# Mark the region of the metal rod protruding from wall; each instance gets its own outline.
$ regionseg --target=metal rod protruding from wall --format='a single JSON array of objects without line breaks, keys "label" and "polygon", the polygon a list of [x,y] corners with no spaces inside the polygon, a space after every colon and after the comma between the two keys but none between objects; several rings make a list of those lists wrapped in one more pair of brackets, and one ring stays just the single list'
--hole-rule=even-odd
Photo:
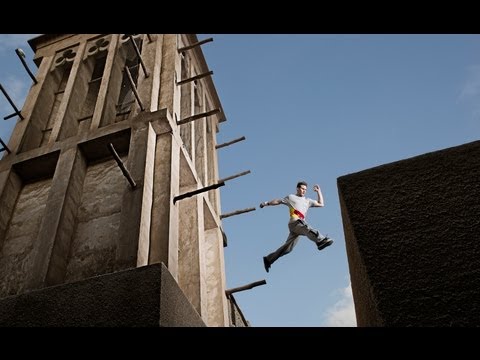
[{"label": "metal rod protruding from wall", "polygon": [[131,87],[131,88],[138,103],[140,107],[141,111],[144,111],[145,109],[142,102],[141,101],[137,90],[133,79],[129,69],[128,66],[125,66],[125,70],[127,74]]},{"label": "metal rod protruding from wall", "polygon": [[236,139],[229,142],[223,143],[215,146],[216,149],[220,149],[220,148],[228,146],[237,142],[242,141],[246,139],[245,136],[241,136],[243,137]]},{"label": "metal rod protruding from wall", "polygon": [[4,120],[6,120],[16,115],[17,115],[23,120],[24,118],[20,111],[15,105],[10,97],[1,84],[0,85],[0,89],[3,93],[12,107],[14,108],[15,112],[16,113],[4,117]]},{"label": "metal rod protruding from wall", "polygon": [[227,296],[231,295],[232,293],[246,290],[251,289],[258,286],[267,284],[266,283],[266,280],[261,280],[243,286],[226,290],[225,292]]},{"label": "metal rod protruding from wall", "polygon": [[177,85],[182,85],[186,83],[200,79],[207,76],[213,75],[213,71],[208,71],[210,72],[203,73],[181,81],[177,82]]},{"label": "metal rod protruding from wall", "polygon": [[176,201],[189,197],[190,197],[197,194],[208,191],[225,185],[225,183],[217,183],[206,187],[189,192],[174,197],[173,202],[175,205]]},{"label": "metal rod protruding from wall", "polygon": [[228,244],[228,240],[226,235],[221,226],[220,229],[222,236],[223,241],[223,245],[225,248]]},{"label": "metal rod protruding from wall", "polygon": [[1,138],[0,139],[0,144],[4,147],[0,149],[0,152],[5,150],[10,154],[11,152],[7,145],[5,144]]},{"label": "metal rod protruding from wall", "polygon": [[142,68],[144,73],[145,77],[149,78],[149,74],[144,63],[139,49],[132,35],[129,35],[129,37],[132,43],[136,53],[138,57]]},{"label": "metal rod protruding from wall", "polygon": [[38,81],[30,70],[25,60],[25,54],[21,49],[17,48],[15,51],[17,55],[20,59],[24,67],[31,78],[34,82],[36,85],[38,82]]},{"label": "metal rod protruding from wall", "polygon": [[218,180],[218,182],[222,182],[226,181],[242,176],[249,174],[252,171],[248,170],[231,176]]},{"label": "metal rod protruding from wall", "polygon": [[242,210],[238,210],[233,212],[220,215],[220,219],[223,219],[231,216],[238,215],[243,213],[250,212],[256,210],[256,208],[254,207],[252,208],[247,208]]},{"label": "metal rod protruding from wall", "polygon": [[213,41],[213,38],[207,38],[209,39],[202,40],[195,43],[178,49],[179,54],[180,53],[182,52],[193,48],[204,44],[209,42]]},{"label": "metal rod protruding from wall", "polygon": [[109,143],[108,146],[109,149],[116,161],[120,168],[122,172],[129,182],[133,190],[134,189],[135,189],[137,185],[121,160],[114,147],[112,143]]},{"label": "metal rod protruding from wall", "polygon": [[195,120],[203,118],[208,116],[213,115],[221,111],[218,108],[213,110],[198,114],[185,118],[181,120],[177,121],[177,125],[182,125]]},{"label": "metal rod protruding from wall", "polygon": [[23,121],[23,115],[22,117],[21,113],[15,113],[17,112],[13,113],[9,115],[4,117],[4,120],[7,120],[16,116],[20,116]]}]

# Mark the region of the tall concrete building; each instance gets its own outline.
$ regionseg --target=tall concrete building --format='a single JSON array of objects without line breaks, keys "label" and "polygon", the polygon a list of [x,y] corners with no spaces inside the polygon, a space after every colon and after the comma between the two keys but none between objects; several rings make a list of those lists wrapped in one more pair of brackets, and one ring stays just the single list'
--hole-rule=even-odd
[{"label": "tall concrete building", "polygon": [[0,325],[69,326],[214,326],[247,325],[233,298],[225,294],[224,248],[226,237],[222,230],[216,140],[220,125],[226,118],[196,35],[157,34],[46,34],[30,40],[38,70],[8,145],[0,164]]},{"label": "tall concrete building", "polygon": [[437,327],[478,327],[480,323],[480,220],[480,140],[465,144],[409,158],[340,177],[337,180],[357,323],[361,327],[371,326],[400,327],[410,326]]}]

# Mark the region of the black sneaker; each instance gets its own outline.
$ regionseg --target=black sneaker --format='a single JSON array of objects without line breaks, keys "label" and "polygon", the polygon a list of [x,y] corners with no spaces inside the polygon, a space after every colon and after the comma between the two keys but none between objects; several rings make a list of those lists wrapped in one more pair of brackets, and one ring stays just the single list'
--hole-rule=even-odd
[{"label": "black sneaker", "polygon": [[267,273],[268,273],[271,266],[270,262],[268,261],[267,257],[263,257],[264,266]]},{"label": "black sneaker", "polygon": [[320,250],[324,249],[324,248],[329,246],[334,242],[333,239],[331,239],[327,237],[325,237],[318,245],[318,250]]}]

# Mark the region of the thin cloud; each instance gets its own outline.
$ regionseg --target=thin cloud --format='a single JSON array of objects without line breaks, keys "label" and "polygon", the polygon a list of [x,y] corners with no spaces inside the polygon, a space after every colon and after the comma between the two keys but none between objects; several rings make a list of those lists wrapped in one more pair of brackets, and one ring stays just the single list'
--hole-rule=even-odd
[{"label": "thin cloud", "polygon": [[459,94],[457,99],[457,103],[462,103],[469,108],[472,114],[472,118],[476,120],[480,119],[480,65],[473,65],[468,68],[468,76]]},{"label": "thin cloud", "polygon": [[471,65],[468,70],[468,77],[463,86],[460,92],[459,97],[460,101],[464,100],[477,99],[480,97],[480,65]]},{"label": "thin cloud", "polygon": [[330,327],[355,327],[357,326],[353,299],[351,286],[351,282],[346,288],[342,288],[337,291],[340,293],[340,299],[330,308],[326,310],[326,317],[325,326]]}]

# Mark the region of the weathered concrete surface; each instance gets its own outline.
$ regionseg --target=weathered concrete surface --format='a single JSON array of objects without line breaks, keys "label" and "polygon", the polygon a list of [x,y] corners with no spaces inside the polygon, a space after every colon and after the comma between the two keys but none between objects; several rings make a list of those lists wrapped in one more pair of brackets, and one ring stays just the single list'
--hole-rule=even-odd
[{"label": "weathered concrete surface", "polygon": [[[175,79],[175,63],[177,58],[176,49],[176,34],[163,34],[163,40],[162,59],[160,77],[160,97],[158,102],[159,104],[158,108],[161,109],[166,108],[171,109],[175,109],[174,103]],[[180,96],[176,96],[177,101],[180,101]]]},{"label": "weathered concrete surface", "polygon": [[16,206],[17,199],[22,187],[22,183],[20,178],[16,175],[17,174],[13,171],[6,170],[0,173],[1,180],[3,180],[4,184],[4,190],[0,197],[0,202],[3,206],[0,206],[0,251],[2,249],[10,222],[11,217],[14,210]]},{"label": "weathered concrete surface", "polygon": [[206,285],[208,299],[207,304],[208,326],[229,326],[229,320],[227,303],[227,299],[225,295],[225,285],[226,283],[225,274],[222,270],[224,267],[223,244],[220,228],[214,228],[209,230],[205,230],[205,256],[206,270],[205,268],[207,287]]},{"label": "weathered concrete surface", "polygon": [[6,298],[0,300],[0,326],[7,327],[143,327],[205,326],[200,317],[193,308],[171,275],[163,264],[157,264],[99,276],[81,281],[48,288]]},{"label": "weathered concrete surface", "polygon": [[46,179],[24,185],[21,189],[7,230],[5,236],[1,250],[0,265],[0,297],[16,294],[23,291],[27,288],[28,277],[32,270],[35,256],[34,248],[37,235],[43,218],[47,200],[51,185],[51,179]]},{"label": "weathered concrete surface", "polygon": [[[179,267],[179,272],[178,283],[185,293],[187,297],[201,315],[204,316],[202,312],[204,299],[201,296],[201,288],[203,285],[201,281],[202,273],[201,262],[203,259],[201,258],[199,232],[199,222],[197,210],[197,197],[190,197],[179,201],[179,212],[180,216],[179,233],[179,253],[178,257]],[[186,188],[185,193],[193,190]]]},{"label": "weathered concrete surface", "polygon": [[230,325],[232,327],[249,327],[250,325],[248,321],[245,318],[234,297],[231,293],[229,297]]},{"label": "weathered concrete surface", "polygon": [[480,325],[480,161],[480,141],[466,144],[388,164],[337,178],[349,265],[358,326],[476,326]]},{"label": "weathered concrete surface", "polygon": [[[177,210],[170,205],[173,203],[172,186],[171,179],[173,165],[168,167],[166,166],[160,171],[154,171],[153,203],[151,214],[150,240],[151,244],[150,249],[150,259],[151,263],[162,262],[166,264],[176,279],[178,276],[178,240],[174,242],[170,241],[172,229],[170,225],[171,212]],[[162,164],[171,164],[174,144],[171,134],[168,133],[157,136],[156,143],[154,169],[160,169]],[[172,262],[170,259],[171,253],[175,255]],[[174,251],[169,251],[173,245]],[[171,269],[173,265],[175,270]],[[175,220],[178,217],[174,216]]]},{"label": "weathered concrete surface", "polygon": [[[121,206],[122,196],[127,185],[125,179],[117,165],[114,158],[88,167],[83,186],[82,195],[75,226],[67,269],[66,282],[81,280],[93,276],[114,271],[116,246],[116,240],[119,236],[118,232],[120,224]],[[122,161],[127,160],[124,155]]]}]

